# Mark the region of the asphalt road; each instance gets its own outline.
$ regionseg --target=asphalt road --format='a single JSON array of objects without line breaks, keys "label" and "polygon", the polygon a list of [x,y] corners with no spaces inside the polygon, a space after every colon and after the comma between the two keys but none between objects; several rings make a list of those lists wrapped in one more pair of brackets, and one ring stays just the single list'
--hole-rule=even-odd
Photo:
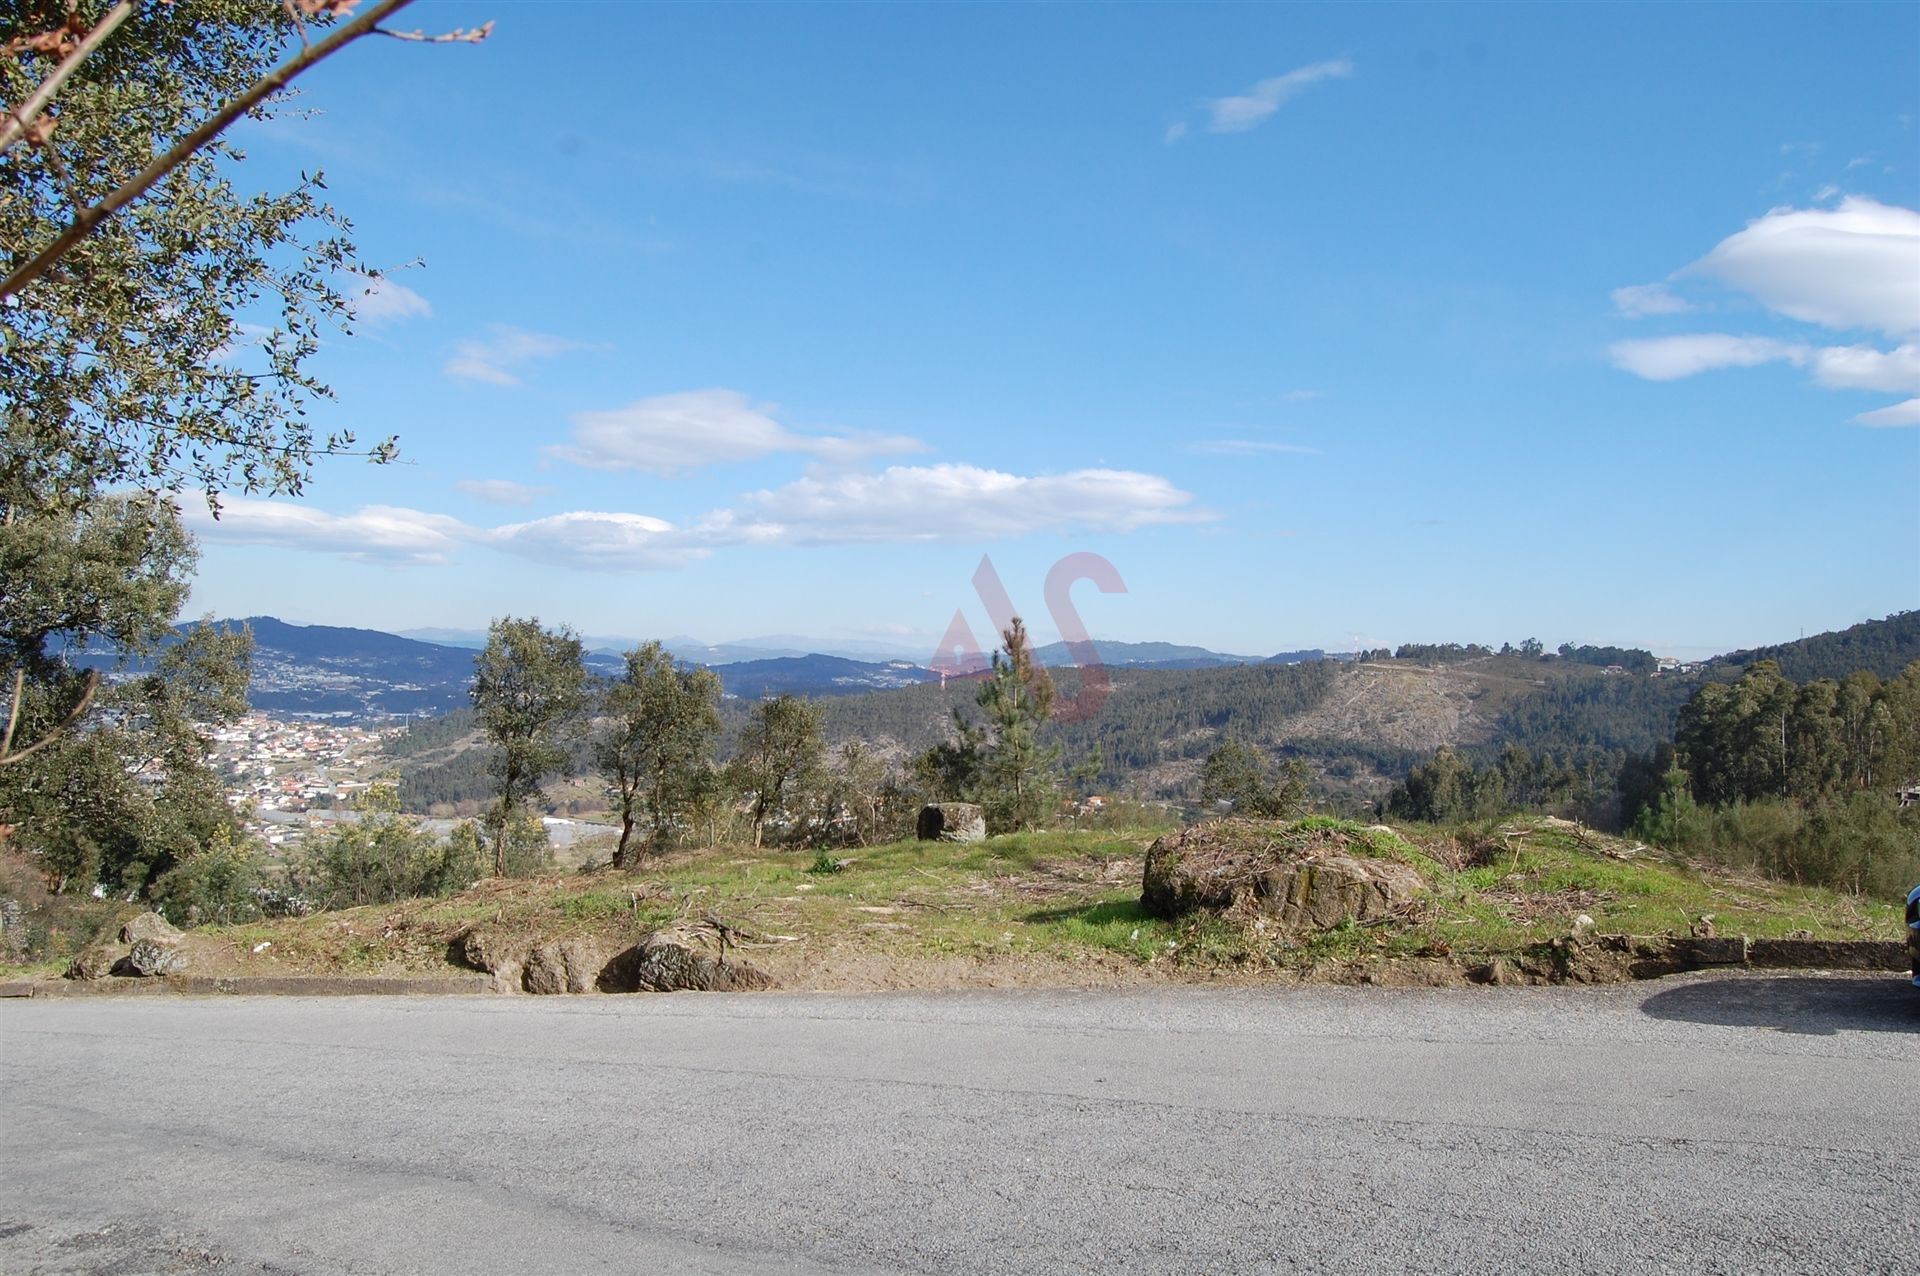
[{"label": "asphalt road", "polygon": [[527,998],[100,1000],[0,1004],[0,1272],[666,1272],[1715,1271],[1911,1272],[1920,1250],[1920,994],[1899,979],[1791,976],[1682,979],[1615,988],[1445,991],[1168,989],[1144,992]]}]

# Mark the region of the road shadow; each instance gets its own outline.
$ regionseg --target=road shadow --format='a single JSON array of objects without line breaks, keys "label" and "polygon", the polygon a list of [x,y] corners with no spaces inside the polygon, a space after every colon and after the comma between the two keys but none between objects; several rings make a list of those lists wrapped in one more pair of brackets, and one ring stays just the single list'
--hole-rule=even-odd
[{"label": "road shadow", "polygon": [[1920,992],[1906,976],[1856,977],[1785,975],[1768,977],[1713,978],[1682,983],[1651,995],[1642,1005],[1643,1012],[1654,1018],[1718,1026],[1763,1027],[1796,1034],[1831,1035],[1844,1030],[1920,1034]]}]

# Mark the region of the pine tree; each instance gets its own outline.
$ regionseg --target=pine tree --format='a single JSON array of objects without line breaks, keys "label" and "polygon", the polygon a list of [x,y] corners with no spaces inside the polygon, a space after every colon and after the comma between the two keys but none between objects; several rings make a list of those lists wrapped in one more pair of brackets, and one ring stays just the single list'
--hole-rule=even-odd
[{"label": "pine tree", "polygon": [[1025,830],[1037,826],[1052,809],[1058,795],[1061,745],[1040,745],[1037,732],[1051,715],[1055,689],[1050,676],[1036,661],[1022,620],[1016,616],[1003,635],[1003,649],[994,654],[991,668],[975,699],[983,711],[993,736],[982,757],[980,795],[989,826],[999,831]]}]

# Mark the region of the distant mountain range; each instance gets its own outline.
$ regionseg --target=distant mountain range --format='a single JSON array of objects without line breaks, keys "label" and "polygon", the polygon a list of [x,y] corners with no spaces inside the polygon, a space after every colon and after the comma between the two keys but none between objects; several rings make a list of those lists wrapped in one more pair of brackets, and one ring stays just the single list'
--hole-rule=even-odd
[{"label": "distant mountain range", "polygon": [[[477,645],[346,627],[293,625],[271,617],[246,618],[255,638],[254,674],[248,697],[256,710],[364,721],[403,716],[433,716],[466,707]],[[749,701],[781,693],[838,697],[939,683],[942,674],[913,659],[865,659],[836,652],[798,650],[810,641],[795,635],[774,635],[747,643],[710,646],[679,637],[666,644],[681,662],[714,667],[728,696]],[[1728,678],[1756,659],[1774,659],[1791,678],[1836,677],[1861,667],[1889,676],[1920,655],[1920,612],[1907,612],[1838,632],[1716,658],[1707,665]],[[1257,659],[1172,643],[1101,641],[1095,643],[1103,663],[1117,668],[1181,671],[1349,660],[1348,654],[1305,649]],[[614,676],[622,669],[621,639],[589,639],[588,669]],[[1035,651],[1042,663],[1056,668],[1074,663],[1066,643],[1052,643]],[[93,654],[83,662],[108,667],[112,658]],[[443,630],[434,632],[464,639],[475,635]]]},{"label": "distant mountain range", "polygon": [[[913,664],[926,668],[931,653],[892,642],[817,638],[794,634],[772,634],[715,644],[681,634],[661,641],[678,660],[713,667],[807,657],[833,657],[864,664]],[[1270,662],[1287,664],[1326,656],[1319,650],[1285,652],[1269,657],[1226,654],[1201,647],[1160,642],[1095,641],[1104,664],[1174,668],[1197,668]],[[485,646],[486,631],[439,628],[400,630],[399,637],[442,645],[477,650]],[[607,635],[581,635],[588,650],[617,656],[643,640]],[[1036,659],[1048,667],[1065,667],[1078,662],[1066,642],[1055,642],[1035,648]]]},{"label": "distant mountain range", "polygon": [[[679,660],[710,666],[774,659],[822,655],[865,662],[921,661],[927,653],[907,650],[903,645],[859,640],[809,638],[799,635],[777,634],[713,644],[683,634],[661,640],[664,647]],[[440,628],[421,628],[400,631],[398,636],[447,646],[482,649],[487,639],[487,631]],[[618,655],[641,644],[644,640],[625,636],[582,634],[581,639],[589,650]]]},{"label": "distant mountain range", "polygon": [[[483,632],[439,629],[397,634],[350,627],[293,625],[272,617],[248,617],[256,645],[249,703],[262,712],[366,722],[401,716],[435,716],[468,706],[474,659],[486,640]],[[917,661],[805,649],[814,641],[798,635],[775,635],[734,643],[710,645],[682,636],[664,643],[680,662],[714,667],[728,696],[751,700],[787,692],[812,696],[844,696],[938,682],[942,674]],[[1167,643],[1102,642],[1097,644],[1102,660],[1115,666],[1185,669],[1262,663],[1257,659]],[[621,638],[586,637],[589,670],[613,677],[624,667],[620,652],[636,644]],[[1037,649],[1042,664],[1070,666],[1075,658],[1064,642]],[[1275,662],[1319,658],[1319,652],[1276,655]],[[83,660],[107,668],[112,658],[97,653]],[[855,643],[854,651],[885,647],[881,644]]]}]

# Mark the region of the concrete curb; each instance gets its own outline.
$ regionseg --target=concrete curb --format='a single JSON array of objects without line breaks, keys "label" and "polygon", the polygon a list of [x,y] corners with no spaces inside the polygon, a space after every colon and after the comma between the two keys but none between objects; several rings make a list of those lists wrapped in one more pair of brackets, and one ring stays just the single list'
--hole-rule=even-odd
[{"label": "concrete curb", "polygon": [[[355,976],[175,976],[144,979],[113,977],[91,981],[58,979],[0,981],[0,999],[50,999],[101,996],[404,996],[499,995],[491,976],[477,972],[454,975],[407,977]],[[1640,954],[1644,965],[1635,972],[1641,979],[1694,971],[1734,969],[1793,969],[1878,972],[1907,971],[1910,958],[1902,941],[1840,941],[1801,939],[1751,939],[1745,936],[1702,938],[1607,935],[1592,937],[1601,945]]]},{"label": "concrete curb", "polygon": [[99,996],[223,996],[246,995],[269,996],[434,996],[482,994],[492,992],[491,977],[481,974],[416,977],[342,976],[245,976],[224,977],[183,975],[150,979],[112,978],[94,981],[66,980],[22,980],[0,983],[0,998],[69,998]]},{"label": "concrete curb", "polygon": [[1806,939],[1753,939],[1743,936],[1720,938],[1693,938],[1672,940],[1672,956],[1689,970],[1738,966],[1774,969],[1804,969],[1886,971],[1907,970],[1909,958],[1907,947],[1900,941],[1837,941]]}]

